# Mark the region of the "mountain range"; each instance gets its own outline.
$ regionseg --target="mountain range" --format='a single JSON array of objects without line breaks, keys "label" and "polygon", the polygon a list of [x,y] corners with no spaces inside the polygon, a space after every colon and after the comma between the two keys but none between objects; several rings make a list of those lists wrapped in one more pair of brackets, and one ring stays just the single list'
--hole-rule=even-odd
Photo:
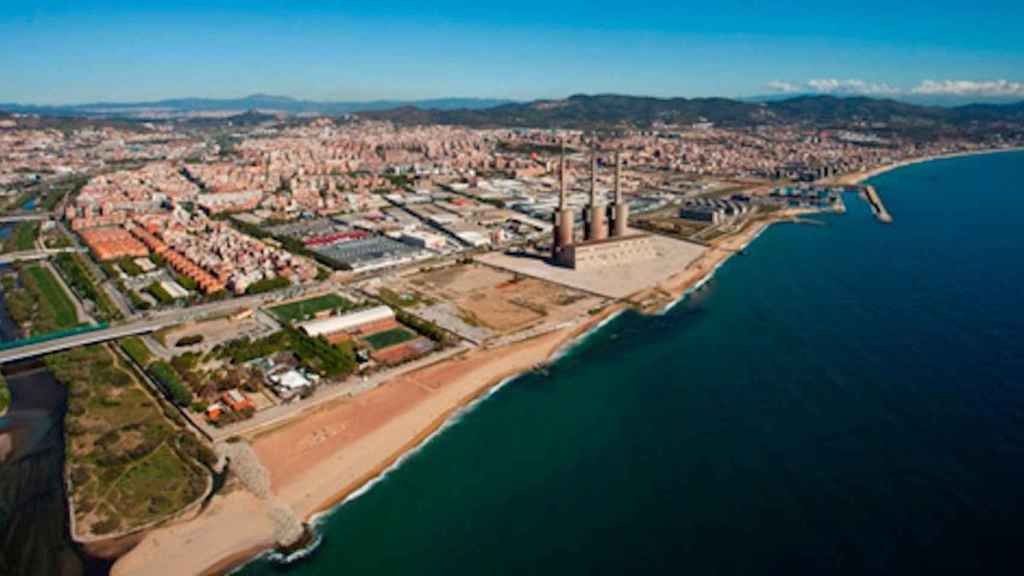
[{"label": "mountain range", "polygon": [[0,111],[81,118],[129,118],[149,115],[194,116],[206,113],[221,113],[232,118],[249,118],[253,124],[274,118],[266,113],[282,113],[292,115],[357,115],[364,118],[390,121],[400,124],[438,124],[477,127],[508,127],[601,129],[646,128],[657,124],[683,125],[707,122],[722,126],[735,127],[771,124],[806,124],[824,128],[868,127],[876,131],[889,131],[911,136],[933,137],[947,133],[973,132],[982,136],[986,130],[998,129],[999,133],[1020,133],[1024,128],[1024,101],[1013,103],[979,103],[956,106],[922,105],[888,99],[823,95],[804,95],[783,99],[761,100],[742,100],[723,98],[662,98],[610,94],[576,95],[563,99],[525,102],[464,98],[449,98],[408,102],[383,100],[367,102],[318,102],[271,95],[258,94],[238,99],[187,98],[135,103],[101,103],[60,106],[35,106],[0,104]]},{"label": "mountain range", "polygon": [[607,129],[647,128],[656,125],[688,125],[707,122],[726,127],[744,127],[775,124],[801,124],[829,129],[867,128],[877,133],[920,139],[969,134],[985,138],[995,134],[1003,136],[1021,134],[1024,129],[1024,101],[1010,104],[973,104],[955,107],[925,106],[892,100],[863,97],[841,97],[825,95],[810,95],[765,102],[752,102],[721,98],[661,98],[615,95],[576,95],[562,100],[542,100],[525,103],[510,103],[482,109],[454,109],[444,110],[407,107],[358,113],[360,117],[390,121],[400,124],[446,124],[476,127],[495,127]]},{"label": "mountain range", "polygon": [[490,107],[513,102],[509,100],[470,98],[446,98],[410,101],[394,100],[354,101],[316,101],[264,94],[254,94],[246,97],[230,99],[196,98],[181,98],[142,102],[106,102],[60,105],[39,105],[8,103],[0,103],[0,111],[29,114],[73,116],[110,117],[137,116],[158,113],[169,115],[183,115],[214,112],[242,112],[254,110],[292,114],[323,115],[342,115],[362,111],[383,110],[404,107],[444,110],[455,109],[477,109]]}]

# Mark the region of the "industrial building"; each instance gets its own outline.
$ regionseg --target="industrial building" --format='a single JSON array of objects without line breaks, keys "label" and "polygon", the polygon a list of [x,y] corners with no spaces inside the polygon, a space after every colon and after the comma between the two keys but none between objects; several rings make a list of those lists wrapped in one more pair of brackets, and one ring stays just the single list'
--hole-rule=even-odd
[{"label": "industrial building", "polygon": [[377,306],[341,315],[300,323],[297,327],[310,337],[326,336],[357,331],[369,325],[395,321],[395,315],[391,308],[384,306]]},{"label": "industrial building", "polygon": [[[614,185],[615,197],[610,209],[597,192],[597,151],[592,149],[590,167],[590,201],[585,213],[585,230],[583,240],[577,243],[573,229],[576,217],[569,206],[567,185],[565,149],[563,144],[560,162],[559,177],[560,192],[559,206],[554,215],[554,229],[551,258],[555,264],[575,269],[589,269],[611,265],[624,264],[653,258],[658,254],[645,234],[628,234],[628,204],[623,200],[621,188],[621,157],[618,150],[615,155],[616,164]],[[611,219],[610,236],[608,223],[609,215]]]},{"label": "industrial building", "polygon": [[649,259],[656,256],[656,250],[649,236],[644,234],[637,234],[628,236],[594,240],[573,244],[564,249],[561,256],[563,265],[579,270],[588,270],[607,266],[627,264],[641,260]]},{"label": "industrial building", "polygon": [[746,214],[749,210],[748,203],[731,200],[719,199],[705,199],[689,200],[679,212],[679,218],[714,224],[719,224],[732,218]]}]

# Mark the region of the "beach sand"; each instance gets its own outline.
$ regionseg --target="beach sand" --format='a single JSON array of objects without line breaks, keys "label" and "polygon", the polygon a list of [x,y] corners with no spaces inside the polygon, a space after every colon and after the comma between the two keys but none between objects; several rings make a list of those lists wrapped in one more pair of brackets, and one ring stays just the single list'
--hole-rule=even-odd
[{"label": "beach sand", "polygon": [[217,574],[273,545],[273,527],[264,509],[265,504],[247,491],[236,490],[228,494],[216,497],[200,518],[151,531],[132,551],[118,559],[110,573],[115,576],[131,574],[178,575],[207,573]]},{"label": "beach sand", "polygon": [[[502,381],[544,363],[566,345],[622,308],[613,305],[579,326],[566,328],[498,349],[476,349],[455,358],[403,375],[359,396],[320,407],[287,424],[261,434],[251,443],[269,473],[276,501],[286,503],[305,520],[337,504],[390,467],[397,459],[424,441],[455,412]],[[273,527],[267,519],[265,504],[241,489],[224,497],[216,496],[210,509],[194,520],[154,530],[135,548],[117,561],[111,573],[116,576],[139,574],[153,575],[208,574],[222,573],[273,546]]]}]

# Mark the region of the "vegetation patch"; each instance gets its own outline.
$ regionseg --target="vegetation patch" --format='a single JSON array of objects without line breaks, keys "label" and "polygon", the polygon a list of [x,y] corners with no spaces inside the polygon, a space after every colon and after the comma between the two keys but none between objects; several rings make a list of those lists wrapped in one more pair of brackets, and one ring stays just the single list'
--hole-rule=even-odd
[{"label": "vegetation patch", "polygon": [[62,253],[55,258],[55,262],[70,286],[80,297],[90,300],[96,305],[96,316],[101,320],[106,321],[120,319],[121,315],[117,309],[105,294],[100,291],[96,285],[96,280],[89,272],[82,260],[80,254]]},{"label": "vegetation patch", "polygon": [[20,268],[16,278],[11,275],[5,275],[2,280],[4,296],[8,311],[17,324],[27,330],[27,335],[37,336],[77,326],[78,319],[73,303],[49,270],[39,265],[31,265]]},{"label": "vegetation patch", "polygon": [[11,395],[10,390],[2,374],[0,374],[0,415],[4,414],[10,405],[11,401]]},{"label": "vegetation patch", "polygon": [[249,286],[246,290],[246,294],[259,294],[273,291],[285,288],[292,284],[288,278],[281,276],[276,276],[276,277],[264,279],[256,282]]},{"label": "vegetation patch", "polygon": [[348,344],[332,345],[322,337],[312,338],[297,330],[287,328],[270,336],[256,340],[245,338],[229,342],[218,351],[219,356],[237,365],[283,352],[291,352],[303,366],[323,376],[332,377],[346,375],[354,371],[357,365],[353,348]]},{"label": "vegetation patch", "polygon": [[175,300],[173,296],[158,282],[154,282],[146,287],[145,291],[152,295],[161,305],[165,305],[173,303]]},{"label": "vegetation patch", "polygon": [[166,517],[182,509],[200,497],[206,484],[207,473],[197,462],[213,462],[213,452],[190,433],[182,433],[180,415],[148,393],[129,368],[104,346],[88,346],[49,356],[45,360],[57,379],[69,388],[68,412],[66,416],[67,450],[66,464],[76,523],[83,533],[108,534],[121,530],[129,530]]},{"label": "vegetation patch", "polygon": [[400,323],[410,327],[419,333],[444,346],[451,344],[456,340],[453,336],[435,323],[422,319],[400,309],[396,310],[396,317]]},{"label": "vegetation patch", "polygon": [[118,264],[121,270],[126,274],[130,276],[138,276],[144,273],[143,269],[131,258],[126,257],[119,260]]},{"label": "vegetation patch", "polygon": [[133,336],[121,339],[119,343],[122,349],[126,353],[140,366],[144,368],[147,366],[152,358],[152,353],[142,340],[138,337]]},{"label": "vegetation patch", "polygon": [[191,392],[182,382],[178,373],[173,366],[163,361],[159,361],[152,364],[147,368],[147,372],[157,383],[170,400],[179,406],[189,406],[193,400],[193,396]]},{"label": "vegetation patch", "polygon": [[35,242],[38,235],[39,228],[39,224],[35,222],[22,222],[17,224],[9,236],[7,237],[2,246],[2,252],[6,253],[26,251],[32,251],[35,247]]},{"label": "vegetation patch", "polygon": [[39,308],[47,319],[52,319],[53,328],[58,329],[72,328],[78,324],[78,318],[74,304],[58,281],[49,270],[39,265],[31,265],[22,269],[22,281],[25,286],[39,297]]}]

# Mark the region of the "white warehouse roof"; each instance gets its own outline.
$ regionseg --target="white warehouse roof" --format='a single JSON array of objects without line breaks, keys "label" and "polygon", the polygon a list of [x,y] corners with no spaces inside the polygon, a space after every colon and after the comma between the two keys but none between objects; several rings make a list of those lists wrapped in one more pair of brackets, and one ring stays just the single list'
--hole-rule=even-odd
[{"label": "white warehouse roof", "polygon": [[341,332],[354,329],[365,324],[394,318],[394,312],[388,306],[378,306],[341,315],[301,323],[298,327],[308,335],[313,337]]}]

